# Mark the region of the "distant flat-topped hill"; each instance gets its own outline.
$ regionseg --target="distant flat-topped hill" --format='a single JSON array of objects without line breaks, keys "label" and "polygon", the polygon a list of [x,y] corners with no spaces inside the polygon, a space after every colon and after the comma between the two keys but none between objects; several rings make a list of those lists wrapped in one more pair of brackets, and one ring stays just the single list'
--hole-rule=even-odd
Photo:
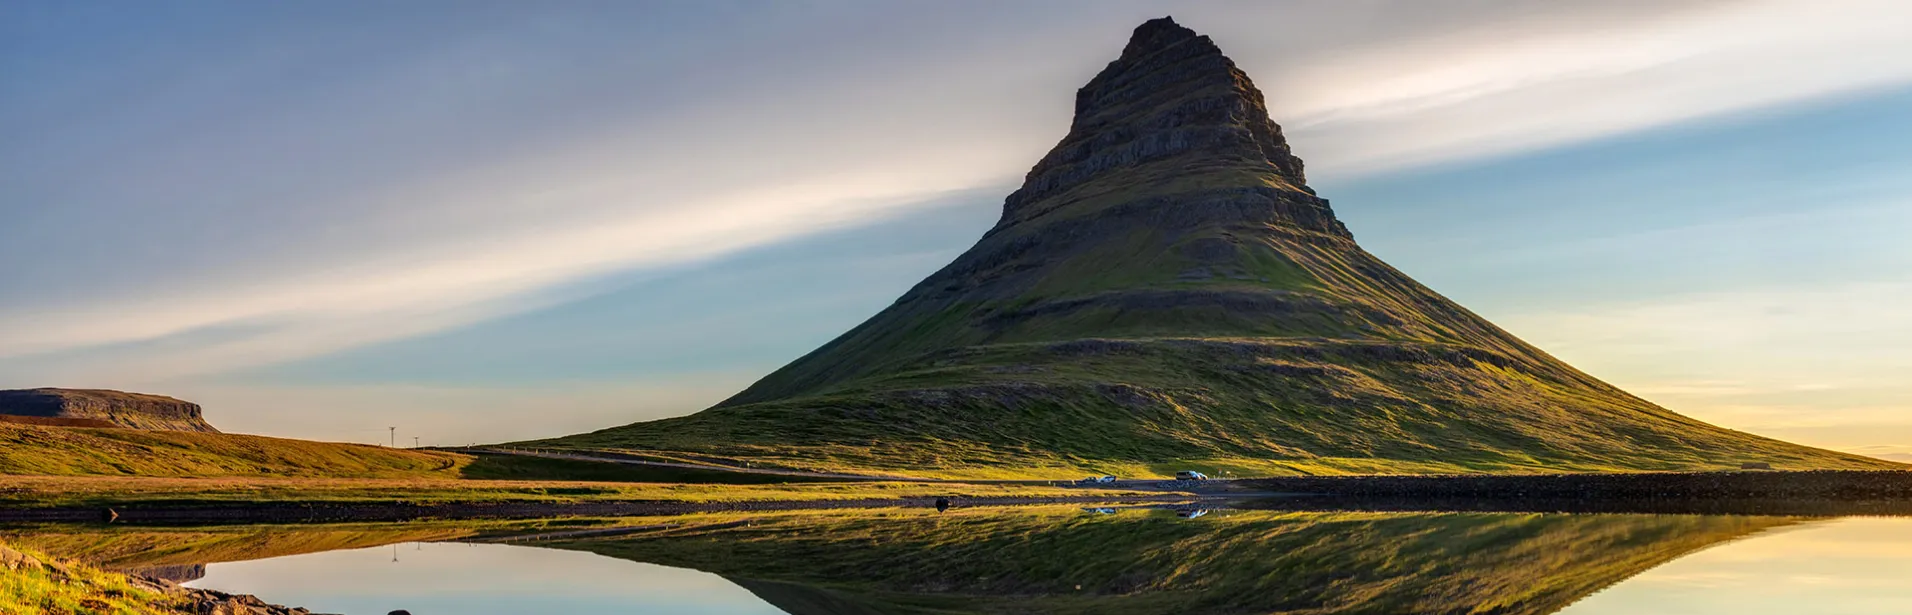
[{"label": "distant flat-topped hill", "polygon": [[1879,460],[1801,446],[1721,428],[1680,415],[1584,374],[1449,300],[1366,252],[1313,188],[1251,80],[1208,39],[1165,18],[1140,25],[1121,55],[1078,91],[1071,129],[1006,199],[1000,220],[973,247],[862,324],[703,413],[546,441],[538,445],[634,449],[814,468],[857,467],[936,475],[1064,476],[1084,472],[1160,475],[1184,468],[1240,473],[1678,470],[1724,469],[1761,461],[1781,469],[1898,467]]},{"label": "distant flat-topped hill", "polygon": [[0,390],[0,421],[12,417],[21,417],[13,422],[86,427],[118,427],[149,430],[204,432],[217,433],[216,429],[203,419],[200,405],[165,396],[107,390],[38,388],[15,390]]}]

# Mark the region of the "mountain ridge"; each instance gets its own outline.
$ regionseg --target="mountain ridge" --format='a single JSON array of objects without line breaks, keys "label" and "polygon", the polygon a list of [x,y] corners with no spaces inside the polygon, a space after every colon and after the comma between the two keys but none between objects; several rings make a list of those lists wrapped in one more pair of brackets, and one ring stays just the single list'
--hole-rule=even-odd
[{"label": "mountain ridge", "polygon": [[1012,467],[1025,474],[1072,474],[1086,469],[1160,475],[1188,465],[1248,473],[1387,471],[1675,470],[1736,467],[1746,461],[1786,468],[1883,467],[1883,462],[1738,433],[1681,416],[1580,372],[1440,295],[1360,248],[1325,198],[1318,197],[1253,82],[1208,39],[1163,17],[1139,26],[1121,55],[1078,91],[1070,130],[1005,200],[1001,219],[970,248],[872,318],[702,413],[544,441],[540,445],[675,451],[805,467],[865,467],[974,475]]}]

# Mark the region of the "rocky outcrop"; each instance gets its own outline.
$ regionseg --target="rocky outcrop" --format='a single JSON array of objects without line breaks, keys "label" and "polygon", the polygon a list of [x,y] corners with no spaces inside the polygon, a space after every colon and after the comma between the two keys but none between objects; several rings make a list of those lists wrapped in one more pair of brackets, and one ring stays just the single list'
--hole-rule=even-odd
[{"label": "rocky outcrop", "polygon": [[119,427],[148,430],[185,431],[217,433],[216,429],[203,419],[200,405],[165,396],[106,390],[39,388],[16,390],[0,390],[0,415],[31,417],[27,422],[90,426],[96,421]]},{"label": "rocky outcrop", "polygon": [[185,597],[187,613],[210,615],[317,615],[302,607],[289,607],[267,603],[255,596],[242,594],[229,594],[212,590],[184,587],[174,585],[171,590]]},{"label": "rocky outcrop", "polygon": [[[1262,96],[1249,78],[1209,39],[1164,17],[1141,25],[1119,58],[1078,91],[1071,131],[1028,174],[1022,187],[1006,199],[1003,221],[1008,223],[1034,217],[1029,210],[1034,203],[1140,166],[1189,154],[1205,157],[1212,164],[1227,164],[1268,173],[1282,188],[1313,195],[1306,186],[1302,160],[1292,154],[1279,126],[1270,119]],[[1345,235],[1347,231],[1329,214],[1308,216],[1318,230]],[[1327,203],[1320,199],[1295,198],[1300,206],[1326,213]]]},{"label": "rocky outcrop", "polygon": [[129,568],[119,571],[126,574],[175,583],[185,583],[203,578],[206,573],[206,564],[176,564],[174,565],[160,565]]}]

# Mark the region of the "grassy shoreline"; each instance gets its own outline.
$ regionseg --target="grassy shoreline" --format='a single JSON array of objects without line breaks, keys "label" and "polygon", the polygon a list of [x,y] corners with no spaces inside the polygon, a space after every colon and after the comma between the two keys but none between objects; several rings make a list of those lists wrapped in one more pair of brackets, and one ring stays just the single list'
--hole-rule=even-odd
[{"label": "grassy shoreline", "polygon": [[0,477],[0,522],[131,523],[297,523],[439,519],[519,519],[588,516],[658,516],[716,512],[859,508],[932,507],[938,498],[950,498],[962,506],[1017,506],[1039,504],[1169,503],[1198,497],[1180,492],[1069,488],[1030,485],[984,485],[953,483],[818,483],[783,485],[749,485],[504,481],[433,481],[377,479],[151,479],[116,477]]},{"label": "grassy shoreline", "polygon": [[1159,493],[1117,489],[1088,489],[1025,485],[888,482],[758,485],[596,482],[588,481],[499,481],[408,479],[185,478],[31,476],[0,476],[0,507],[15,508],[78,506],[219,504],[354,503],[385,502],[415,504],[469,503],[565,503],[627,501],[719,502],[833,500],[932,497],[961,493],[971,497],[1039,497],[1092,494],[1113,496]]}]

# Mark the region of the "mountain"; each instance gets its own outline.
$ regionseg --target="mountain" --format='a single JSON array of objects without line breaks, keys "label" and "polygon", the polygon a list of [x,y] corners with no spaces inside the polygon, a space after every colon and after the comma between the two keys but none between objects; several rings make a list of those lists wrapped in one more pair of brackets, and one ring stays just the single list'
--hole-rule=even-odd
[{"label": "mountain", "polygon": [[1004,202],[1001,219],[974,246],[867,321],[703,413],[540,442],[542,446],[611,448],[736,459],[795,467],[872,469],[946,476],[1064,476],[1086,471],[1157,475],[1188,467],[1239,473],[1718,469],[1758,460],[1779,468],[1898,467],[1867,458],[1804,447],[1720,428],[1669,411],[1576,370],[1422,285],[1363,250],[1314,190],[1255,86],[1212,41],[1164,17],[1140,25],[1119,57],[1078,91],[1071,129]]},{"label": "mountain", "polygon": [[216,429],[203,419],[200,405],[165,396],[105,390],[39,388],[38,389],[0,390],[0,421],[12,417],[26,417],[15,421],[44,424],[94,427],[119,427],[148,430],[218,433]]},{"label": "mountain", "polygon": [[720,574],[791,615],[1113,614],[1266,613],[1321,615],[1460,615],[1464,614],[1545,615],[1657,566],[1712,546],[1799,524],[1798,518],[1751,516],[1218,511],[1192,520],[1165,510],[1124,510],[1089,515],[1075,508],[1012,509],[960,509],[944,515],[807,512],[681,527],[655,534],[548,541],[543,546]]}]

